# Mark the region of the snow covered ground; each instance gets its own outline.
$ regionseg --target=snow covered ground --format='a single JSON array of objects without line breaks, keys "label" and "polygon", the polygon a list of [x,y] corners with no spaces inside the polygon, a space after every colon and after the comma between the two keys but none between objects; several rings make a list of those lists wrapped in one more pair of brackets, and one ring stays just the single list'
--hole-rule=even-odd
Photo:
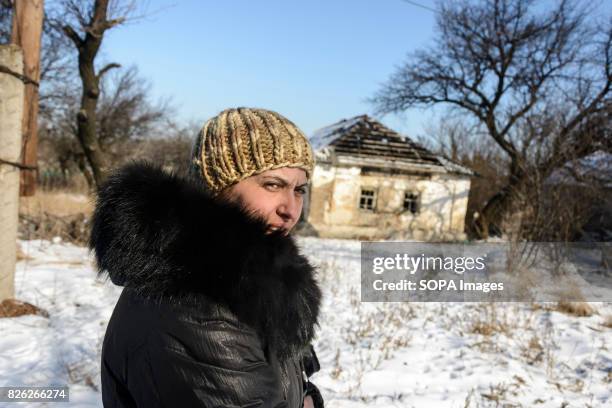
[{"label": "snow covered ground", "polygon": [[[303,238],[299,242],[305,253],[320,268],[320,279],[325,296],[320,329],[315,345],[323,370],[312,379],[321,389],[328,407],[597,407],[612,406],[612,329],[603,324],[612,317],[612,304],[590,304],[597,312],[590,317],[576,317],[555,311],[552,306],[521,303],[495,304],[471,303],[360,303],[360,242]],[[21,241],[21,249],[30,258],[19,262],[16,277],[17,298],[48,310],[50,317],[30,316],[0,320],[0,385],[70,385],[70,406],[102,407],[99,391],[99,356],[105,327],[121,289],[96,279],[87,250],[60,242]],[[29,405],[58,407],[66,404]]]}]

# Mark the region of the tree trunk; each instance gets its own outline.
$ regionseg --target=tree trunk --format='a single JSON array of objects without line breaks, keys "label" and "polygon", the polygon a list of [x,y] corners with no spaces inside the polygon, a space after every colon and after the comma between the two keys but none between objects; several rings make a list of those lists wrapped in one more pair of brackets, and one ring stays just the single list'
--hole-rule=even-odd
[{"label": "tree trunk", "polygon": [[[36,83],[28,82],[25,86],[25,95],[22,124],[23,165],[35,167],[37,163],[37,145],[38,83],[40,76],[40,51],[43,19],[44,13],[43,0],[21,0],[15,2],[11,38],[11,43],[20,46],[23,51],[23,74]],[[35,194],[36,188],[37,170],[31,169],[24,169],[21,173],[21,196],[31,196]]]},{"label": "tree trunk", "polygon": [[97,186],[102,183],[106,169],[106,161],[98,140],[96,132],[96,112],[99,95],[99,78],[95,75],[94,68],[94,61],[95,55],[92,56],[85,48],[80,54],[79,59],[79,71],[83,86],[81,102],[81,108],[77,115],[77,135],[91,169],[94,180]]},{"label": "tree trunk", "polygon": [[[92,172],[97,187],[103,182],[107,168],[106,159],[100,145],[96,130],[96,110],[100,92],[99,83],[102,76],[111,69],[120,66],[116,64],[109,64],[99,70],[97,75],[95,70],[94,61],[101,46],[105,31],[123,22],[125,18],[107,20],[107,14],[110,0],[95,0],[93,10],[88,24],[82,37],[69,25],[63,27],[64,34],[75,44],[78,51],[79,72],[83,88],[82,89],[81,107],[77,115],[77,137],[82,147]],[[84,19],[86,17],[81,15],[79,17]]]},{"label": "tree trunk", "polygon": [[517,160],[513,160],[510,170],[510,175],[508,183],[490,199],[487,202],[483,209],[477,222],[477,228],[480,240],[488,238],[491,231],[499,235],[502,231],[502,221],[504,216],[507,215],[512,206],[520,196],[526,183],[526,174],[522,167]]},{"label": "tree trunk", "polygon": [[91,191],[95,191],[96,184],[92,174],[87,165],[86,160],[84,154],[78,154],[77,161],[78,167],[85,179],[87,183],[88,189]]},{"label": "tree trunk", "polygon": [[[16,77],[5,73],[0,73],[0,158],[3,162],[0,162],[0,302],[5,299],[14,297],[14,277],[16,258],[16,241],[18,224],[19,182],[20,168],[6,162],[18,163],[21,155],[21,134],[24,103],[24,83]],[[19,47],[12,45],[6,46],[0,45],[0,64],[18,74],[23,73],[23,58]]]}]

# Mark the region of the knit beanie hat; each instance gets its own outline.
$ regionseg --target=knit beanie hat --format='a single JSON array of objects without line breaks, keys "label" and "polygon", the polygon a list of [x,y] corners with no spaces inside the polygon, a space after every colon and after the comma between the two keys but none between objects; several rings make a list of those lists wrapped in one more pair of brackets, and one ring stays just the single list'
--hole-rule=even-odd
[{"label": "knit beanie hat", "polygon": [[214,195],[245,178],[272,169],[284,167],[302,168],[310,179],[314,165],[312,149],[305,135],[290,121],[278,113],[269,110],[249,108],[231,108],[223,111],[206,122],[197,137],[192,152],[192,172],[202,178],[205,185]]}]

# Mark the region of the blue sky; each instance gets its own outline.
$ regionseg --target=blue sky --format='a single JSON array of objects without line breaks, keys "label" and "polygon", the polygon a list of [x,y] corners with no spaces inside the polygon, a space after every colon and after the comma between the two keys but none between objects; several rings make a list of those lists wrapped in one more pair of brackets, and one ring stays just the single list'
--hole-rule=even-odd
[{"label": "blue sky", "polygon": [[[397,65],[403,61],[408,51],[424,45],[431,39],[434,17],[432,12],[398,0],[290,1],[271,0],[257,1],[237,0],[215,1],[179,0],[174,3],[153,1],[148,6],[153,15],[111,31],[105,40],[102,60],[119,62],[124,66],[137,65],[142,75],[152,82],[154,95],[171,97],[177,106],[179,119],[203,121],[227,107],[252,106],[276,110],[291,119],[309,135],[315,130],[344,118],[371,112],[373,107],[364,100],[373,95]],[[419,129],[423,114],[418,111],[404,119],[387,118],[384,122],[403,132],[414,132]],[[428,0],[423,0],[422,4],[433,4]]]},{"label": "blue sky", "polygon": [[[227,107],[244,106],[261,107],[276,110],[291,119],[310,136],[314,130],[342,119],[365,113],[371,114],[373,108],[367,101],[410,52],[430,44],[434,34],[434,13],[401,0],[317,0],[313,1],[271,0],[252,1],[244,0],[179,0],[173,3],[166,1],[150,1],[148,9],[152,15],[110,31],[105,39],[101,60],[117,62],[125,66],[136,65],[144,77],[152,82],[154,96],[173,98],[179,119],[203,121]],[[413,110],[402,117],[386,116],[381,121],[402,133],[415,136],[423,133],[423,128],[433,121],[431,110]],[[433,0],[416,0],[421,4],[435,8]]]}]

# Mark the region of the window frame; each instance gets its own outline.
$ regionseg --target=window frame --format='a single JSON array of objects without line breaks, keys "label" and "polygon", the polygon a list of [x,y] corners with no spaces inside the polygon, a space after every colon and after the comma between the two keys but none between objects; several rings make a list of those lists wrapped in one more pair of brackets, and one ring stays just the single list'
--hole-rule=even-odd
[{"label": "window frame", "polygon": [[[403,199],[402,204],[402,212],[404,213],[408,212],[413,215],[418,215],[421,211],[421,196],[420,192],[417,192],[413,190],[405,190]],[[411,207],[407,207],[406,204],[409,198],[409,194],[415,198],[410,201],[414,207],[416,207],[414,212]]]},{"label": "window frame", "polygon": [[[378,192],[376,188],[372,187],[368,187],[362,186],[360,189],[360,194],[358,202],[358,210],[366,212],[376,212]],[[362,207],[362,199],[371,199],[371,208]],[[364,192],[372,192],[372,197],[364,197]]]}]

